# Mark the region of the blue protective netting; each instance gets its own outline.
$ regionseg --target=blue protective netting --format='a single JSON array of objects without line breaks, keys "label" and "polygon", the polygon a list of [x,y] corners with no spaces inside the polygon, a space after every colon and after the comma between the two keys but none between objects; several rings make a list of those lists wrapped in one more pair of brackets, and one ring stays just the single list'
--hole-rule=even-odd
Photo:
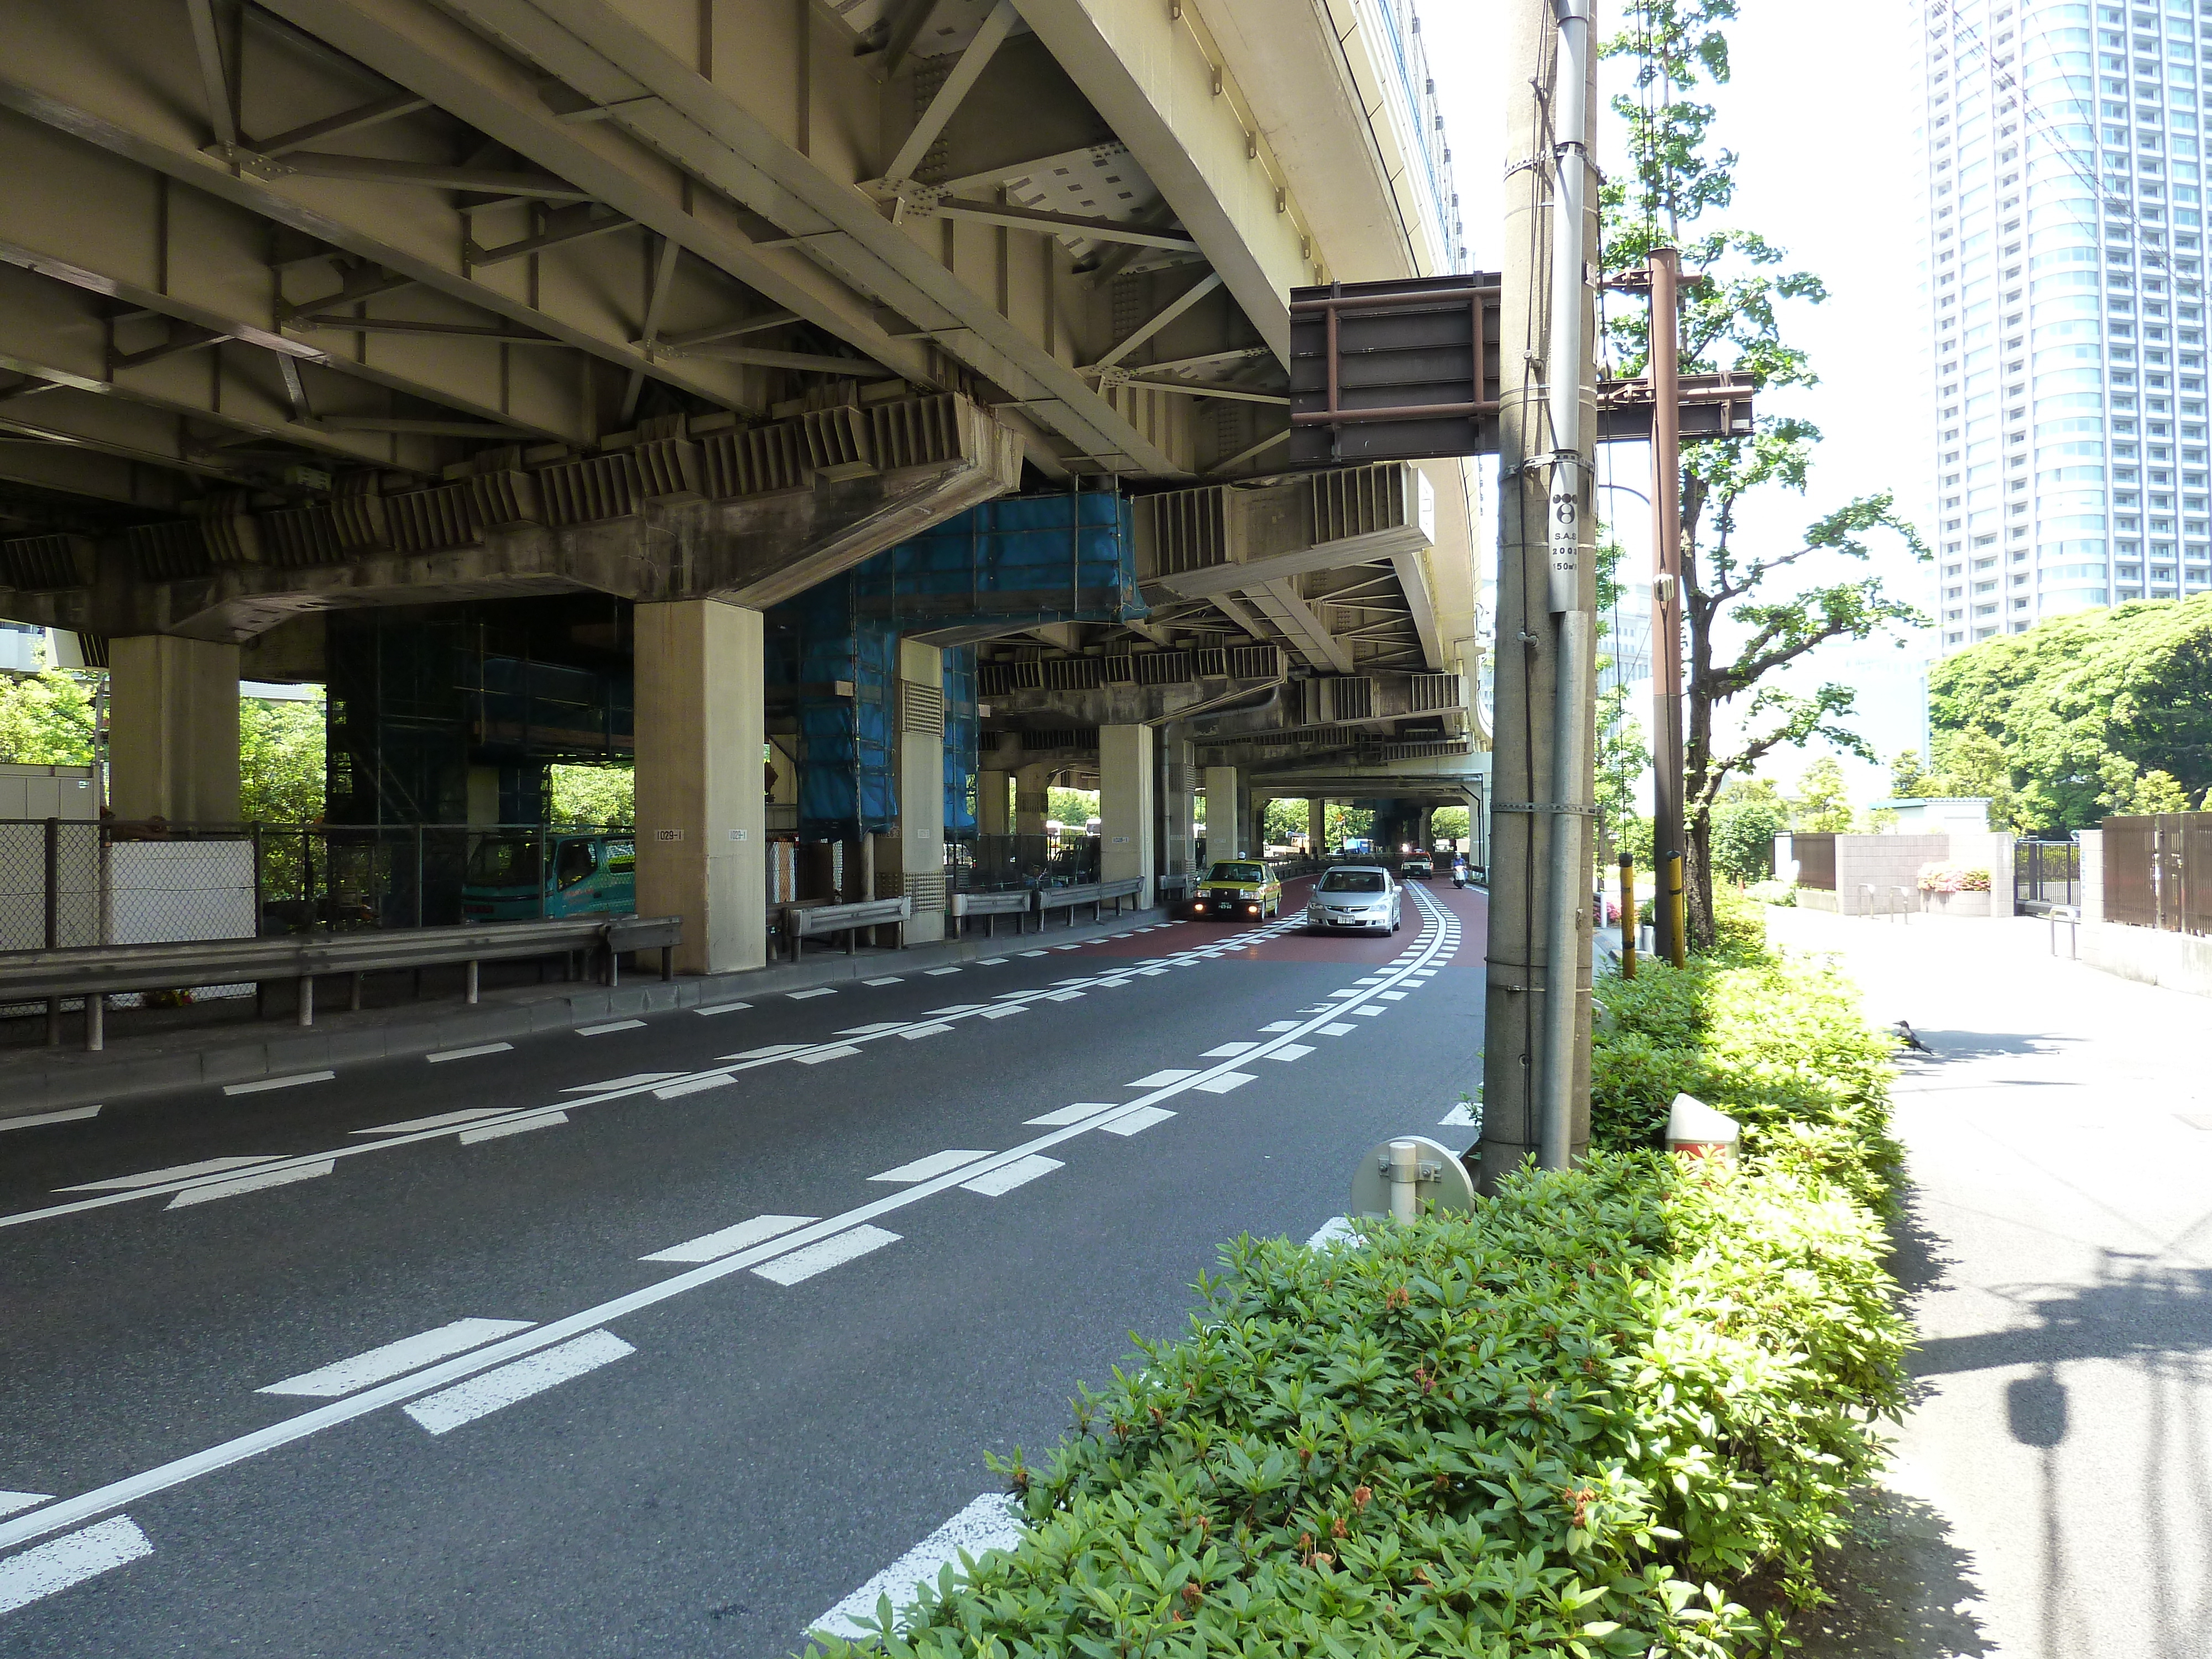
[{"label": "blue protective netting", "polygon": [[[799,782],[800,834],[811,841],[888,831],[898,816],[894,738],[897,642],[902,635],[1005,631],[1060,622],[1123,623],[1146,614],[1137,587],[1130,503],[1114,493],[1060,493],[990,501],[955,517],[774,609],[773,619],[797,635],[797,649],[785,670],[795,676],[803,747]],[[978,742],[974,651],[963,646],[945,654],[945,823],[949,835],[973,834],[975,823],[970,799]]]}]

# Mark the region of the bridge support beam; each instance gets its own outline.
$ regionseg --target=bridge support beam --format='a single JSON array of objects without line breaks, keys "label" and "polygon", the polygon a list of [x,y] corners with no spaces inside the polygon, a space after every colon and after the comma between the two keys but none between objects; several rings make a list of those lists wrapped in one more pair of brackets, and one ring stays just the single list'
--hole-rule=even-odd
[{"label": "bridge support beam", "polygon": [[1307,818],[1310,856],[1321,857],[1326,851],[1326,801],[1315,797],[1307,800]]},{"label": "bridge support beam", "polygon": [[762,759],[764,741],[763,622],[760,612],[710,599],[640,604],[635,607],[636,901],[641,915],[679,915],[684,925],[675,964],[684,973],[720,973],[763,967],[767,960],[766,823]]},{"label": "bridge support beam", "polygon": [[155,635],[113,638],[110,659],[112,806],[117,819],[131,821],[160,817],[174,823],[235,823],[240,817],[239,647],[235,645]]},{"label": "bridge support beam", "polygon": [[1243,782],[1237,769],[1231,767],[1208,767],[1204,771],[1204,791],[1206,801],[1206,842],[1208,860],[1240,857],[1247,851],[1249,814]]},{"label": "bridge support beam", "polygon": [[978,833],[987,836],[1002,836],[1010,833],[1011,823],[1009,792],[1010,776],[1006,771],[982,769],[977,774],[977,809]]},{"label": "bridge support beam", "polygon": [[910,897],[913,910],[904,934],[908,945],[937,942],[945,938],[945,733],[943,650],[909,639],[899,643],[898,773],[900,830],[896,842],[899,886],[890,890]]},{"label": "bridge support beam", "polygon": [[1137,897],[1138,908],[1149,908],[1154,902],[1154,732],[1149,726],[1132,725],[1100,727],[1101,879],[1108,882],[1139,878],[1145,883]]},{"label": "bridge support beam", "polygon": [[1016,774],[1014,833],[1021,836],[1044,837],[1049,811],[1050,767],[1041,763],[1022,766]]},{"label": "bridge support beam", "polygon": [[1160,842],[1157,849],[1159,871],[1166,876],[1188,876],[1191,872],[1194,836],[1194,772],[1191,745],[1179,724],[1168,726],[1164,736],[1160,815]]}]

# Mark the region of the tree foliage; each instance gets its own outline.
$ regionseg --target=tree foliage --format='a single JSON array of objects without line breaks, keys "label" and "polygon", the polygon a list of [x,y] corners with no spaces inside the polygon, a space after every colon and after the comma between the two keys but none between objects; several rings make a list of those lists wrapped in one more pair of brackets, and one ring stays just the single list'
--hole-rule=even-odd
[{"label": "tree foliage", "polygon": [[550,768],[550,817],[554,823],[600,826],[630,826],[635,823],[635,791],[634,770],[629,767],[556,765]]},{"label": "tree foliage", "polygon": [[18,764],[85,766],[94,761],[94,692],[101,677],[96,671],[46,671],[36,675],[0,680],[0,761]]},{"label": "tree foliage", "polygon": [[1939,768],[1961,794],[1990,794],[2005,802],[2002,821],[2017,829],[2059,833],[2093,826],[2112,813],[2180,808],[2148,803],[2200,799],[2212,785],[2212,593],[2184,600],[2141,602],[2052,618],[2021,634],[1998,636],[1947,657],[1929,672],[1929,714]]},{"label": "tree foliage", "polygon": [[325,813],[326,709],[320,688],[311,699],[302,701],[246,698],[240,701],[240,819],[250,823],[302,823],[320,821]]},{"label": "tree foliage", "polygon": [[[1826,642],[1864,640],[1893,624],[1925,624],[1916,608],[1888,593],[1878,575],[1804,580],[1800,574],[1844,559],[1866,564],[1874,536],[1895,537],[1919,560],[1929,554],[1887,490],[1858,497],[1815,517],[1800,535],[1778,546],[1745,543],[1741,509],[1754,494],[1779,489],[1802,494],[1820,432],[1799,416],[1763,416],[1753,435],[1686,447],[1681,476],[1683,605],[1686,650],[1684,801],[1688,836],[1685,871],[1693,938],[1713,939],[1711,840],[1714,807],[1729,780],[1747,775],[1772,751],[1814,741],[1874,758],[1844,720],[1856,703],[1852,688],[1831,682],[1808,692],[1786,690],[1778,678]],[[1616,272],[1644,265],[1655,246],[1680,244],[1686,269],[1706,278],[1688,287],[1683,309],[1681,369],[1687,374],[1730,368],[1750,374],[1763,390],[1818,383],[1804,353],[1782,337],[1779,302],[1826,297],[1817,276],[1784,269],[1785,251],[1755,232],[1701,222],[1732,205],[1735,154],[1710,143],[1715,110],[1694,94],[1729,77],[1723,25],[1735,15],[1735,0],[1641,0],[1604,54],[1635,64],[1634,89],[1613,102],[1630,132],[1631,165],[1605,185],[1606,269]],[[1622,374],[1642,373],[1649,337],[1643,310],[1634,307],[1605,325]],[[1723,750],[1716,734],[1716,711],[1741,699],[1741,740]]]},{"label": "tree foliage", "polygon": [[1832,757],[1822,757],[1809,766],[1800,780],[1798,793],[1788,801],[1790,829],[1810,833],[1845,833],[1852,828],[1853,811],[1839,763]]}]

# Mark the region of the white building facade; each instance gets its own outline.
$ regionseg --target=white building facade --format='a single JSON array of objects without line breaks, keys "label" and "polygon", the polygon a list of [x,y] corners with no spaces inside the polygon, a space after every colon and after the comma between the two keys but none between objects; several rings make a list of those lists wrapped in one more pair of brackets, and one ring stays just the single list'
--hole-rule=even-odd
[{"label": "white building facade", "polygon": [[1933,370],[1932,501],[1921,521],[1936,528],[1937,639],[1946,653],[2065,611],[2141,599],[2179,598],[2210,587],[2199,81],[2212,58],[2212,0],[2110,5],[2082,0],[1923,0],[1917,12],[1924,88],[1917,172],[1927,245],[1920,283]]}]

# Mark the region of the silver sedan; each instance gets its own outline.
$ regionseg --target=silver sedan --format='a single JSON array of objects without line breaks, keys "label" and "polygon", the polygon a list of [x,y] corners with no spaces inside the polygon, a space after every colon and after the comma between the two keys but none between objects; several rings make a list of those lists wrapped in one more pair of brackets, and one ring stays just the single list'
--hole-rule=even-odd
[{"label": "silver sedan", "polygon": [[1326,872],[1316,885],[1307,908],[1306,919],[1310,931],[1330,933],[1352,931],[1397,932],[1401,921],[1402,889],[1384,866],[1339,866]]}]

